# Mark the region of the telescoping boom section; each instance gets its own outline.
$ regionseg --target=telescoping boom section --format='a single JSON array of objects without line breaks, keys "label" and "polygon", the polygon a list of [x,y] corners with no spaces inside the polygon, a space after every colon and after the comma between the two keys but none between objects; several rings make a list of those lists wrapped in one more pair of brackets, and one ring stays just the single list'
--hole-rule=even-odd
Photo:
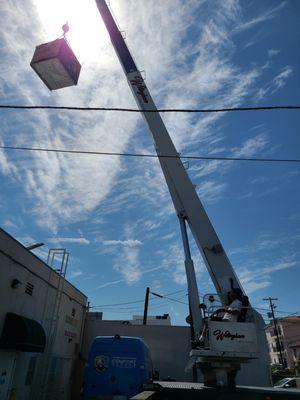
[{"label": "telescoping boom section", "polygon": [[[153,140],[155,148],[180,224],[185,255],[185,266],[187,279],[191,317],[197,338],[200,334],[203,323],[203,318],[199,304],[199,297],[193,261],[191,257],[186,226],[187,224],[190,229],[207,268],[223,307],[228,305],[228,293],[232,288],[239,289],[245,294],[242,287],[202,204],[166,128],[150,94],[145,82],[132,57],[123,37],[114,20],[105,0],[96,0],[99,11],[110,36],[111,41],[119,59],[136,102],[143,116]],[[264,325],[262,317],[255,311],[249,310],[248,315],[251,337],[255,336],[255,350],[247,349],[245,335],[238,332],[231,332],[230,322],[226,327],[229,334],[234,336],[231,342],[243,341],[239,351],[235,351],[233,346],[228,347],[226,363],[247,362],[245,374],[252,375],[248,382],[257,385],[266,385],[269,380],[267,347],[263,329]],[[206,363],[217,364],[226,352],[219,344],[227,340],[218,340],[214,350],[210,349],[210,354],[200,349],[192,351],[191,358],[197,364]],[[210,322],[208,329],[213,329]],[[231,329],[238,329],[238,324]],[[241,329],[245,332],[246,325]],[[222,325],[216,329],[223,329]]]}]

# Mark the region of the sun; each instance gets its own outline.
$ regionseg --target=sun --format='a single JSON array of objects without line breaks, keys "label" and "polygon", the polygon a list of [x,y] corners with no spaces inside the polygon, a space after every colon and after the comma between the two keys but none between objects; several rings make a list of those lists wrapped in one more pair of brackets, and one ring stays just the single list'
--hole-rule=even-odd
[{"label": "sun", "polygon": [[62,35],[62,25],[68,22],[70,30],[67,34],[67,39],[80,62],[85,63],[95,62],[99,61],[99,48],[104,48],[109,41],[109,38],[97,8],[95,0],[53,0],[49,1],[41,0],[33,0],[45,35],[41,40],[50,41],[55,39]]}]

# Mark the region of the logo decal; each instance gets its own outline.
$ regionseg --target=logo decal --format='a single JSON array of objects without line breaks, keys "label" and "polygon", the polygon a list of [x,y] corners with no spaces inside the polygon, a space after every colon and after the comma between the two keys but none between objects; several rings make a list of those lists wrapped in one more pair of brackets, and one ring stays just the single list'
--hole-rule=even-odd
[{"label": "logo decal", "polygon": [[137,359],[135,358],[113,357],[115,358],[112,358],[112,366],[116,368],[128,369],[132,369],[136,368],[137,363]]},{"label": "logo decal", "polygon": [[241,339],[245,338],[245,335],[241,335],[237,333],[233,334],[229,332],[231,331],[225,330],[227,331],[222,331],[219,329],[218,329],[213,332],[214,337],[215,336],[216,336],[216,340],[219,341],[223,341],[224,338],[227,338],[231,340],[237,339]]},{"label": "logo decal", "polygon": [[137,94],[139,94],[142,98],[144,102],[144,103],[148,103],[148,97],[146,93],[145,94],[146,87],[144,83],[144,82],[143,78],[139,76],[135,76],[135,78],[130,80],[132,86],[136,86],[138,90],[137,89]]},{"label": "logo decal", "polygon": [[102,355],[98,356],[96,356],[94,362],[94,367],[97,372],[103,372],[108,369],[109,363],[109,357]]}]

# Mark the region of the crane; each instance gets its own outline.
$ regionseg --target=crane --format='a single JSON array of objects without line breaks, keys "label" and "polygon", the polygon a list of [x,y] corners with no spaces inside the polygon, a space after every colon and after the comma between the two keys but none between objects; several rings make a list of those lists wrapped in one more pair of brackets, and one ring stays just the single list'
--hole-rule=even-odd
[{"label": "crane", "polygon": [[[164,176],[179,220],[185,257],[185,268],[187,280],[191,318],[196,337],[199,338],[203,323],[203,316],[201,310],[194,264],[191,255],[187,230],[188,225],[194,238],[216,290],[216,293],[224,307],[229,304],[228,293],[233,288],[238,288],[245,294],[242,286],[228,258],[215,230],[191,181],[153,100],[141,73],[138,69],[132,56],[105,0],[96,0],[97,6],[129,84],[131,90],[152,137],[161,168]],[[247,322],[239,323],[209,322],[211,345],[209,349],[192,349],[190,356],[191,363],[199,366],[204,374],[204,380],[211,382],[210,376],[213,375],[213,382],[217,385],[226,385],[230,379],[230,375],[234,377],[242,362],[246,374],[252,377],[252,384],[260,386],[267,386],[269,382],[267,345],[264,332],[264,322],[260,314],[249,306]],[[232,346],[225,346],[226,340],[220,339],[222,335],[216,338],[216,331],[223,332],[225,338],[228,331]]]}]

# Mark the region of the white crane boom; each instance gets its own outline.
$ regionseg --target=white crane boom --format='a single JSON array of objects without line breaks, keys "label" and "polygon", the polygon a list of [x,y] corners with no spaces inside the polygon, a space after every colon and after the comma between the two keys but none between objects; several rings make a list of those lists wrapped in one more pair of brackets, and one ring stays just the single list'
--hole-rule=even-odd
[{"label": "white crane boom", "polygon": [[[125,73],[130,87],[133,93],[138,106],[141,111],[153,138],[156,151],[178,216],[184,217],[187,221],[218,293],[223,300],[226,294],[230,291],[232,283],[235,288],[242,288],[240,283],[213,227],[198,196],[194,186],[190,179],[174,145],[155,105],[143,78],[137,67],[115,22],[105,1],[103,0],[97,0],[98,8],[109,33],[111,40]],[[171,157],[159,157],[167,155]]]},{"label": "white crane boom", "polygon": [[[228,305],[227,293],[234,287],[241,289],[244,293],[243,289],[212,225],[198,196],[194,186],[189,177],[148,90],[147,86],[130,53],[124,39],[115,22],[105,0],[96,0],[97,5],[123,69],[127,78],[128,83],[150,131],[163,173],[171,195],[176,212],[179,218],[185,254],[185,264],[189,296],[190,310],[195,333],[197,338],[200,332],[202,324],[202,315],[199,306],[199,298],[194,266],[191,258],[186,227],[187,221],[223,306]],[[251,309],[252,328],[256,333],[260,357],[254,357],[247,354],[243,357],[233,353],[226,353],[230,360],[240,357],[241,362],[252,359],[251,364],[245,372],[250,378],[250,382],[254,382],[258,385],[264,385],[269,381],[267,348],[264,332],[264,322],[261,316]],[[217,360],[223,359],[225,369],[228,364],[224,357],[217,356]]]}]

